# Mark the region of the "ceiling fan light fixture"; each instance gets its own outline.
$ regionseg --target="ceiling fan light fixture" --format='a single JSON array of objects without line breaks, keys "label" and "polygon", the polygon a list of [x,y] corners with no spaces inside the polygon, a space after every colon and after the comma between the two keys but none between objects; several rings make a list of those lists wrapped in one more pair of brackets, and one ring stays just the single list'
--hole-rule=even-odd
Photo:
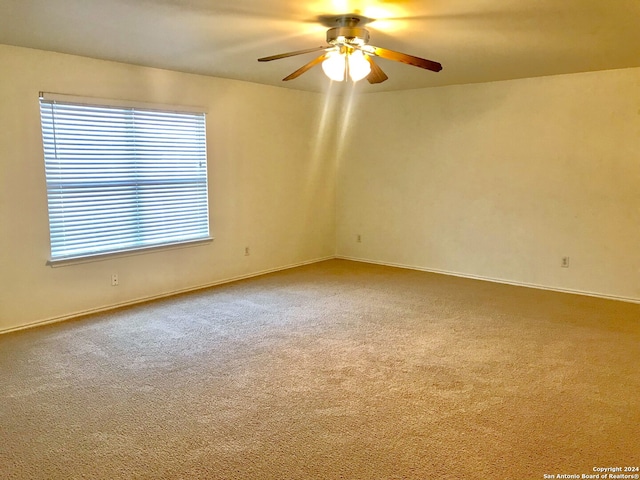
[{"label": "ceiling fan light fixture", "polygon": [[371,66],[364,56],[362,52],[358,50],[349,52],[334,51],[326,53],[326,58],[322,63],[322,68],[324,72],[331,80],[340,82],[344,81],[349,77],[354,83],[368,76],[371,70]]},{"label": "ceiling fan light fixture", "polygon": [[364,56],[363,52],[356,50],[348,54],[348,64],[349,75],[354,82],[356,82],[368,76],[371,71],[371,66]]},{"label": "ceiling fan light fixture", "polygon": [[345,80],[346,60],[346,55],[338,51],[327,52],[325,60],[322,63],[322,68],[326,76],[330,78],[331,80],[341,82]]}]

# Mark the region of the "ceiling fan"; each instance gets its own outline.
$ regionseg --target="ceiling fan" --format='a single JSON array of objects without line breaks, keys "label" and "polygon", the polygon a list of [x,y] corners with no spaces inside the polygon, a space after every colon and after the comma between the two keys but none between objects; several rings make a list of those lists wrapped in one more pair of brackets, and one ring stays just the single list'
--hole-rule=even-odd
[{"label": "ceiling fan", "polygon": [[368,44],[370,36],[369,31],[362,26],[374,20],[355,14],[319,17],[326,26],[337,25],[327,31],[326,38],[328,45],[260,58],[257,61],[264,62],[320,51],[325,51],[322,55],[312,60],[282,80],[287,81],[295,79],[316,65],[321,64],[326,75],[334,81],[343,81],[350,78],[355,82],[365,78],[372,84],[384,82],[388,77],[371,57],[375,56],[415,66],[435,72],[442,70],[442,65],[437,62],[406,54],[374,46]]}]

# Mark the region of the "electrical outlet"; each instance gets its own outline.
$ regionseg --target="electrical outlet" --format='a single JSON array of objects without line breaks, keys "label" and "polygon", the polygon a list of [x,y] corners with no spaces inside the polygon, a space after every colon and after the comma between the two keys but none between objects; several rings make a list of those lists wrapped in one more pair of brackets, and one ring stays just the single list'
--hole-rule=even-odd
[{"label": "electrical outlet", "polygon": [[249,256],[250,254],[250,249],[247,245],[245,248],[245,252],[244,254],[245,256]]},{"label": "electrical outlet", "polygon": [[564,268],[569,268],[570,262],[570,257],[568,256],[563,256],[561,262],[561,267]]},{"label": "electrical outlet", "polygon": [[119,284],[119,278],[117,273],[113,273],[111,277],[111,285],[114,286],[118,286]]},{"label": "electrical outlet", "polygon": [[358,243],[362,243],[362,239],[361,234],[357,234],[356,238],[356,242]]}]

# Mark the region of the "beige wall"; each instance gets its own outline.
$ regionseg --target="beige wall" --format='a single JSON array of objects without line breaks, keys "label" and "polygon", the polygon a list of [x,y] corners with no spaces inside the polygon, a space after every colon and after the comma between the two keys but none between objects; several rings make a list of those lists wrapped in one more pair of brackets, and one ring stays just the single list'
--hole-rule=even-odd
[{"label": "beige wall", "polygon": [[[334,211],[334,165],[324,157],[324,139],[317,135],[324,104],[323,95],[153,69],[0,45],[0,239],[0,331],[31,323],[59,319],[83,312],[206,285],[232,278],[332,256],[335,250]],[[38,101],[38,91],[169,104],[200,106],[209,110],[207,121],[211,228],[215,241],[210,244],[56,268],[44,266],[49,254],[47,209]],[[110,286],[111,273],[119,273],[120,286]],[[250,246],[251,256],[244,256],[244,246]]]},{"label": "beige wall", "polygon": [[[341,256],[513,282],[640,300],[640,68],[593,73],[367,95],[359,99],[356,117],[338,162],[337,254]],[[562,256],[570,256],[570,268],[560,268]],[[355,242],[359,233],[363,242]]]},{"label": "beige wall", "polygon": [[[145,299],[327,257],[340,256],[512,282],[640,300],[640,69],[634,69],[474,85],[374,94],[341,98],[0,45],[0,246],[0,331]],[[208,152],[212,235],[217,239],[211,244],[56,268],[44,266],[49,254],[47,212],[37,92],[41,91],[169,104],[201,106],[208,110]],[[110,274],[119,273],[120,286],[110,287]],[[559,267],[564,255],[572,257],[569,269]],[[251,246],[251,256],[244,256],[244,246]]]}]

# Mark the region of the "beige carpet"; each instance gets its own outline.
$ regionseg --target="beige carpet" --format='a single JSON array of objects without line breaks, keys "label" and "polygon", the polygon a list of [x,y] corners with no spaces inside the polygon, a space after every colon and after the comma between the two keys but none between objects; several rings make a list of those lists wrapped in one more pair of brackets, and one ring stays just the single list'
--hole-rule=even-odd
[{"label": "beige carpet", "polygon": [[19,479],[200,479],[543,479],[544,475],[591,474],[594,468],[640,465],[640,305],[528,289],[399,269],[336,260],[303,267],[135,307],[50,326],[0,336],[0,478]]}]

